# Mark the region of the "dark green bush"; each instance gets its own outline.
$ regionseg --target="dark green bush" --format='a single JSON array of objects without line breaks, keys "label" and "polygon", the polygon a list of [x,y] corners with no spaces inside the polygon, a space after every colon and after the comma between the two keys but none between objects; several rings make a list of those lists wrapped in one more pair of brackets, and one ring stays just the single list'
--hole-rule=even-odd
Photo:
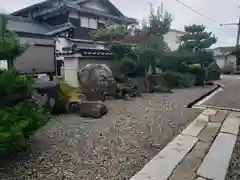
[{"label": "dark green bush", "polygon": [[32,77],[33,76],[20,75],[18,71],[11,69],[13,70],[2,70],[0,73],[0,103],[4,104],[8,104],[13,105],[23,100],[25,100],[29,98],[31,94],[32,90],[32,85],[34,81]]},{"label": "dark green bush", "polygon": [[196,77],[193,75],[188,73],[184,74],[178,72],[174,72],[169,71],[162,73],[163,78],[164,78],[171,88],[180,88],[189,87],[193,86],[196,80]]},{"label": "dark green bush", "polygon": [[3,155],[14,150],[21,146],[24,141],[30,136],[34,134],[34,132],[45,124],[49,120],[48,114],[44,112],[42,108],[35,102],[31,101],[33,88],[32,86],[34,81],[32,76],[20,75],[17,71],[13,70],[4,70],[0,72],[0,155]]},{"label": "dark green bush", "polygon": [[135,69],[136,65],[135,61],[132,59],[128,57],[124,57],[121,61],[120,65],[120,69],[122,73],[126,74],[130,73]]},{"label": "dark green bush", "polygon": [[1,109],[0,112],[0,155],[4,155],[8,152],[10,152],[19,148],[25,140],[27,138],[32,135],[49,120],[49,116],[48,114],[43,112],[43,110],[36,105],[33,104],[29,102],[22,102],[13,107],[9,108]]},{"label": "dark green bush", "polygon": [[169,86],[173,88],[174,87],[179,87],[181,86],[180,82],[181,84],[182,75],[181,73],[168,71],[166,73],[165,71],[162,75],[163,77],[169,85]]},{"label": "dark green bush", "polygon": [[195,85],[204,85],[207,74],[206,76],[206,70],[203,68],[202,68],[200,64],[191,64],[193,65],[189,65],[189,71],[190,73],[195,75],[196,77],[196,81]]}]

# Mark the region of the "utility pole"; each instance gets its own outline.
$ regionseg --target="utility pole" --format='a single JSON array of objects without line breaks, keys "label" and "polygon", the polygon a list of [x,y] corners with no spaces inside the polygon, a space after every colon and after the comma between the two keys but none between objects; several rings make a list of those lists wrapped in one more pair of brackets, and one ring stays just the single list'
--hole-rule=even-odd
[{"label": "utility pole", "polygon": [[239,23],[234,23],[220,24],[220,26],[231,25],[237,25],[238,27],[236,41],[236,61],[237,71],[240,71],[240,56],[238,52],[240,48],[239,46],[240,38],[240,16],[238,22]]},{"label": "utility pole", "polygon": [[238,25],[237,37],[236,44],[236,48],[240,47],[239,46],[240,34],[240,16],[239,19],[237,26]]}]

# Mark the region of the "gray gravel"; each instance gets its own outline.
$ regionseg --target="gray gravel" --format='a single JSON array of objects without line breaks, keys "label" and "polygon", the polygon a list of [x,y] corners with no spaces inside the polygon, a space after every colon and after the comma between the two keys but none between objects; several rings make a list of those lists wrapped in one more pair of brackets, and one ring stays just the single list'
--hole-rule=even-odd
[{"label": "gray gravel", "polygon": [[240,132],[239,132],[236,144],[234,149],[233,152],[230,164],[229,166],[227,175],[226,180],[239,180],[240,178]]},{"label": "gray gravel", "polygon": [[196,109],[186,109],[184,106],[212,88],[206,87],[193,88],[182,90],[177,90],[172,94],[144,94],[143,97],[127,101],[119,100],[113,100],[107,102],[109,113],[100,119],[94,119],[82,118],[75,115],[65,115],[54,119],[37,133],[29,142],[29,148],[13,158],[7,158],[0,161],[0,179],[9,180],[31,180],[35,179],[44,180],[59,180],[63,179],[68,180],[127,180],[138,171],[167,144],[187,126],[202,110]]}]

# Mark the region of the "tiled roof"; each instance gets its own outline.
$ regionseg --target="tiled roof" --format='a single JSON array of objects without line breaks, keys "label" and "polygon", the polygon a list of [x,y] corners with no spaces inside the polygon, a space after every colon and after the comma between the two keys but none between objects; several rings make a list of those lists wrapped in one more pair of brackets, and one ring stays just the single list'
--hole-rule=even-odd
[{"label": "tiled roof", "polygon": [[50,29],[49,27],[39,23],[25,18],[14,16],[7,16],[8,22],[7,26],[8,30],[14,31],[17,32],[23,32],[37,34],[45,34],[50,31]]},{"label": "tiled roof", "polygon": [[44,34],[48,32],[50,30],[49,27],[45,26],[44,25],[28,19],[20,17],[14,16],[7,16],[8,22],[7,26],[8,30],[14,31],[17,32],[23,32],[37,34]]},{"label": "tiled roof", "polygon": [[63,31],[73,28],[75,28],[75,27],[72,23],[68,22],[67,23],[60,25],[52,27],[50,31],[45,34],[47,35],[51,35],[62,32]]},{"label": "tiled roof", "polygon": [[75,27],[69,22],[56,26],[52,27],[39,23],[29,19],[17,16],[7,16],[8,22],[7,26],[8,30],[10,30],[16,32],[27,33],[44,35],[48,35],[50,36],[68,29],[73,28]]},{"label": "tiled roof", "polygon": [[108,50],[99,49],[83,48],[78,48],[73,50],[69,50],[71,49],[71,47],[67,48],[68,47],[64,48],[67,50],[60,52],[56,52],[56,55],[59,56],[64,55],[62,56],[67,55],[72,55],[76,53],[80,53],[82,56],[101,57],[110,57],[114,54]]}]

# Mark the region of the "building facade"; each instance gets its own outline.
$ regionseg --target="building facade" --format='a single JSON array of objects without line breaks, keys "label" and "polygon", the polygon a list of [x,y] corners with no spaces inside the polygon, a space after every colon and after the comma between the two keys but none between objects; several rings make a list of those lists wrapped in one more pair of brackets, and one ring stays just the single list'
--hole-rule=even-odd
[{"label": "building facade", "polygon": [[[117,25],[127,25],[131,24],[136,23],[135,19],[126,17],[108,0],[46,0],[46,1],[39,3],[17,11],[12,13],[11,16],[20,17],[33,24],[39,28],[30,27],[32,28],[27,28],[22,25],[18,24],[17,29],[21,29],[24,31],[29,31],[32,33],[37,33],[50,36],[57,37],[56,46],[58,51],[61,51],[61,47],[67,46],[72,43],[77,43],[83,46],[88,47],[92,47],[94,43],[91,40],[89,33],[91,31],[103,27],[107,21]],[[12,30],[16,30],[13,27]],[[16,21],[15,24],[16,27]]]},{"label": "building facade", "polygon": [[236,69],[236,57],[233,53],[234,49],[235,51],[235,46],[227,46],[225,47],[218,47],[211,50],[213,53],[215,59],[218,65],[221,69],[225,67],[227,65],[232,64],[234,69]]}]

